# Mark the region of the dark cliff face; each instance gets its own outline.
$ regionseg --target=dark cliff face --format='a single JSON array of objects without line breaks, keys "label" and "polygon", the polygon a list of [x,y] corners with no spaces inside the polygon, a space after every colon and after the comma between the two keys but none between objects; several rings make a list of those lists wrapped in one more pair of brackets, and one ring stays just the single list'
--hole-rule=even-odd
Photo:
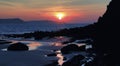
[{"label": "dark cliff face", "polygon": [[99,18],[97,23],[95,25],[94,23],[95,29],[95,35],[93,39],[94,41],[94,49],[97,55],[97,60],[95,64],[98,64],[96,65],[94,66],[120,66],[120,60],[119,62],[120,56],[119,52],[120,48],[120,39],[119,41],[120,35],[120,23],[119,25],[120,19],[120,10],[119,5],[120,7],[120,1],[118,0],[112,0],[108,6],[107,5],[107,9],[103,16]]},{"label": "dark cliff face", "polygon": [[118,24],[120,20],[119,21],[120,15],[120,7],[119,9],[120,4],[119,0],[112,0],[108,6],[107,5],[107,9],[103,16],[99,18],[98,23],[100,24],[107,25],[105,26],[109,25],[114,26]]},{"label": "dark cliff face", "polygon": [[96,51],[103,52],[103,53],[106,52],[110,53],[113,52],[117,51],[119,48],[120,41],[119,38],[120,34],[119,36],[120,32],[120,28],[119,25],[120,27],[119,21],[120,23],[120,7],[119,9],[120,4],[119,0],[112,0],[108,6],[107,5],[107,9],[103,16],[98,19],[98,23],[94,26],[96,26],[95,30],[96,29],[95,33],[96,31],[96,34],[94,39],[95,41],[95,45]]}]

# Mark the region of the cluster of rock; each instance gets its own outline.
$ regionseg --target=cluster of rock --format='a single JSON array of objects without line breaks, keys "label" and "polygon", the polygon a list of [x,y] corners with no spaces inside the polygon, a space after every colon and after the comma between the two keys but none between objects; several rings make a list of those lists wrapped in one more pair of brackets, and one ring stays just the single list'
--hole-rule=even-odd
[{"label": "cluster of rock", "polygon": [[65,54],[76,51],[85,51],[85,45],[79,47],[78,45],[74,44],[70,44],[66,46],[61,49],[61,51],[64,55]]},{"label": "cluster of rock", "polygon": [[64,63],[63,64],[62,66],[81,66],[82,64],[82,62],[79,62],[85,58],[85,57],[81,55],[77,55],[75,56],[71,59]]}]

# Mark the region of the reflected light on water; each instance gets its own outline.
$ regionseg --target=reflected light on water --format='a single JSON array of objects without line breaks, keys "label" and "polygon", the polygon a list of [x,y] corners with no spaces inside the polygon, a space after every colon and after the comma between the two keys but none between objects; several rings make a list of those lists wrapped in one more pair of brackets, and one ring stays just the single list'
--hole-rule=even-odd
[{"label": "reflected light on water", "polygon": [[35,50],[40,46],[42,46],[42,44],[38,42],[33,42],[27,45],[28,47],[29,45],[29,50]]},{"label": "reflected light on water", "polygon": [[58,59],[58,64],[61,66],[62,66],[62,65],[64,62],[64,57],[61,52],[62,51],[56,51],[57,56],[56,56]]},{"label": "reflected light on water", "polygon": [[76,45],[80,46],[79,47],[87,44],[83,43],[81,43]]},{"label": "reflected light on water", "polygon": [[63,44],[59,42],[55,42],[50,45],[54,46],[63,46]]},{"label": "reflected light on water", "polygon": [[62,66],[62,65],[64,62],[63,58],[64,60],[64,58],[62,54],[57,54],[57,58],[59,59],[58,62],[60,66]]},{"label": "reflected light on water", "polygon": [[0,49],[3,51],[7,51],[7,49]]},{"label": "reflected light on water", "polygon": [[12,44],[18,43],[18,41],[11,40],[12,42]]}]

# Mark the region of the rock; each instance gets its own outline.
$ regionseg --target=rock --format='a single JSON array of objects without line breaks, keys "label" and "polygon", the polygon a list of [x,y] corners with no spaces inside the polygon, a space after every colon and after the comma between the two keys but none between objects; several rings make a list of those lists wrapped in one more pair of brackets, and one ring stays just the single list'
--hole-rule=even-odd
[{"label": "rock", "polygon": [[91,61],[87,63],[86,62],[85,66],[95,66],[97,65],[93,62]]},{"label": "rock", "polygon": [[29,49],[28,46],[22,43],[14,43],[16,44],[11,44],[13,45],[8,46],[7,50],[10,51],[25,51]]},{"label": "rock", "polygon": [[63,59],[64,61],[68,59],[66,58],[65,56]]},{"label": "rock", "polygon": [[79,47],[78,46],[74,44],[69,44],[71,45],[68,45],[62,48],[61,51],[63,54],[67,54],[67,53],[75,51],[79,51]]},{"label": "rock", "polygon": [[81,62],[79,62],[85,58],[85,57],[81,55],[77,55],[75,56],[71,59],[64,63],[63,64],[62,66],[81,66]]},{"label": "rock", "polygon": [[86,49],[86,45],[83,45],[79,47],[79,51],[85,51]]}]

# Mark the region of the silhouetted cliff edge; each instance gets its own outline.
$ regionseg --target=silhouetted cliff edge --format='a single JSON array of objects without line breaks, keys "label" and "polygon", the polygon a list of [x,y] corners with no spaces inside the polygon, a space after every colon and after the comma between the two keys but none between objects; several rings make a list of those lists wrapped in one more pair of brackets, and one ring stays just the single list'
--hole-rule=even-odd
[{"label": "silhouetted cliff edge", "polygon": [[105,66],[115,66],[119,65],[118,66],[120,65],[120,60],[119,62],[120,58],[120,53],[119,55],[120,45],[119,47],[120,43],[120,39],[119,41],[120,35],[120,31],[119,33],[120,27],[120,23],[119,25],[120,19],[120,10],[119,5],[120,7],[120,1],[118,0],[112,0],[108,6],[107,5],[107,9],[103,16],[99,18],[97,23],[93,26],[95,26],[95,34],[94,38],[93,38],[95,42],[94,44],[94,48],[97,53],[99,56],[98,55],[99,59],[98,57],[99,61],[101,59],[102,62],[101,63],[102,65],[100,66],[103,66],[105,63]]},{"label": "silhouetted cliff edge", "polygon": [[[120,6],[120,4],[119,0],[112,0],[108,6],[106,11],[104,15],[98,19],[98,22],[95,26],[95,33],[96,31],[95,39],[93,40],[95,40],[97,44],[95,45],[99,45],[103,47],[102,48],[104,52],[108,52],[113,50],[113,51],[119,48],[118,44],[119,45],[120,44],[119,39],[119,33],[120,35],[119,29],[120,23],[119,25],[120,19],[120,8],[117,6]],[[99,48],[99,46],[96,47]]]}]

